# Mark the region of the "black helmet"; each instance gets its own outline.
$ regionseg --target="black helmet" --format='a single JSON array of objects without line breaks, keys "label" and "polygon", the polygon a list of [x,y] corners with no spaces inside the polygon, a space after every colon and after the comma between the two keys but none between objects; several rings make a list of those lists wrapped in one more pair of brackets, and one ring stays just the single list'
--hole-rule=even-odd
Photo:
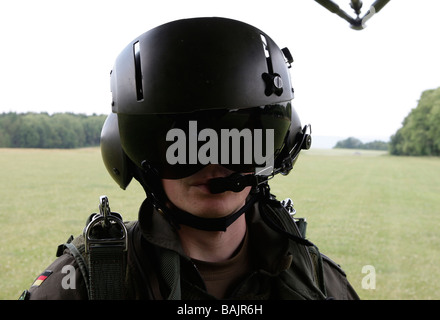
[{"label": "black helmet", "polygon": [[[165,155],[175,140],[165,138],[172,128],[191,135],[191,123],[197,125],[195,132],[199,133],[204,129],[210,129],[219,134],[225,130],[241,129],[261,130],[268,129],[273,130],[273,165],[263,173],[253,172],[259,163],[253,159],[251,163],[240,161],[220,164],[239,172],[252,172],[268,177],[278,173],[287,174],[291,169],[301,149],[310,147],[311,139],[306,127],[302,128],[297,114],[291,104],[293,92],[288,68],[293,60],[287,48],[281,50],[269,36],[253,26],[234,20],[213,17],[179,20],[165,24],[148,31],[132,41],[119,55],[111,73],[112,111],[102,129],[101,148],[104,162],[110,174],[124,190],[133,176],[133,166],[139,168],[153,168],[161,178],[180,178],[191,175],[202,168],[206,163],[186,161],[171,165]],[[186,155],[186,160],[193,155],[190,150]],[[197,146],[203,143],[197,140]]]}]

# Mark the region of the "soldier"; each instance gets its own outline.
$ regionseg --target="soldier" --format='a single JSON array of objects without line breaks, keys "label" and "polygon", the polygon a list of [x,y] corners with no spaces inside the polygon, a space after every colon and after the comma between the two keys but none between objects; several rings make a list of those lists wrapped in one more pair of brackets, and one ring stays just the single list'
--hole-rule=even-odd
[{"label": "soldier", "polygon": [[302,127],[298,116],[292,105],[293,91],[288,68],[293,60],[287,48],[281,50],[267,34],[248,24],[224,18],[195,18],[171,22],[148,31],[131,42],[119,55],[111,72],[112,110],[102,129],[101,148],[104,162],[111,176],[124,190],[134,177],[144,188],[147,197],[140,208],[138,221],[122,223],[122,218],[111,211],[106,197],[101,198],[101,214],[92,216],[83,234],[59,247],[58,257],[22,295],[23,299],[346,299],[359,299],[340,267],[320,253],[314,244],[305,239],[305,220],[292,218],[293,209],[289,201],[281,203],[270,192],[268,180],[277,174],[289,174],[301,150],[311,147],[310,126]]}]

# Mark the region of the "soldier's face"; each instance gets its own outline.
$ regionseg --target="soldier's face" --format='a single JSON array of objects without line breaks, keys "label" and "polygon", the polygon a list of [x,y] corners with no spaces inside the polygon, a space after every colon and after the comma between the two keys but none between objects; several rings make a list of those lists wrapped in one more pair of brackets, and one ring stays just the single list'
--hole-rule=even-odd
[{"label": "soldier's face", "polygon": [[207,218],[217,218],[226,216],[239,210],[245,203],[246,199],[252,187],[247,187],[240,192],[227,191],[219,194],[212,194],[209,189],[208,185],[208,181],[213,178],[228,176],[234,172],[220,165],[213,165],[211,164],[194,174],[188,177],[180,179],[162,179],[163,187],[170,201],[178,208],[197,216]]}]

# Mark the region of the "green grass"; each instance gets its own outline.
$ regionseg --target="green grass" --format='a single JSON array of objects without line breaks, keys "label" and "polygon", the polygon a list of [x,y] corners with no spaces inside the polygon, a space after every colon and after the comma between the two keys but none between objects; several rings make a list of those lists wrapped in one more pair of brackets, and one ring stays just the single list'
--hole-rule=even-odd
[{"label": "green grass", "polygon": [[[281,199],[288,197],[294,199],[297,216],[306,217],[309,223],[307,235],[324,253],[340,264],[347,273],[350,281],[363,299],[440,299],[440,254],[440,236],[437,229],[440,224],[440,158],[392,157],[380,152],[344,150],[309,150],[301,155],[291,174],[285,177],[276,177],[271,182],[272,191]],[[98,210],[99,195],[109,195],[111,209],[121,213],[126,220],[137,219],[137,211],[144,197],[141,187],[134,181],[124,192],[117,186],[106,172],[98,148],[70,150],[0,149],[0,224],[1,228],[0,249],[0,299],[16,299],[24,289],[28,288],[36,276],[54,260],[57,245],[66,241],[69,236],[81,233],[88,215]],[[363,265],[374,265],[376,273],[376,290],[362,290]]]},{"label": "green grass", "polygon": [[4,149],[0,149],[0,224],[1,228],[0,247],[0,299],[16,299],[24,289],[28,289],[34,279],[54,260],[58,244],[64,243],[71,234],[78,235],[82,232],[87,218],[92,212],[98,212],[99,196],[104,194],[109,197],[111,210],[122,213],[126,220],[137,219],[138,208],[144,198],[142,188],[135,182],[124,191],[116,185],[107,173],[98,148],[88,148],[73,150]]},{"label": "green grass", "polygon": [[[291,174],[286,177],[277,177],[271,190],[281,199],[288,197],[294,199],[297,215],[306,217],[309,225],[307,235],[323,252],[341,265],[355,289],[363,299],[440,299],[440,235],[438,231],[440,224],[440,158],[392,157],[380,152],[344,150],[334,150],[316,151],[312,150],[302,154]],[[361,272],[364,265],[373,265],[376,273],[376,289],[371,290],[362,289],[362,278],[367,276]]]}]

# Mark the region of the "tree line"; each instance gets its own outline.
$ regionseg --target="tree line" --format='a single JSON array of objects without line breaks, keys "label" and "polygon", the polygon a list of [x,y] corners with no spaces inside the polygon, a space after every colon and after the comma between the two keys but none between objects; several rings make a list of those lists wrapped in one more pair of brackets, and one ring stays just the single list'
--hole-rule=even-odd
[{"label": "tree line", "polygon": [[423,92],[416,108],[412,109],[408,116],[403,120],[402,127],[391,137],[390,148],[390,153],[394,155],[429,156],[440,156],[440,88],[428,90]]},{"label": "tree line", "polygon": [[364,144],[358,139],[351,137],[344,140],[338,141],[334,148],[351,148],[360,149],[389,150],[390,154],[395,155],[418,156],[440,156],[440,86],[439,88],[427,90],[422,93],[419,101],[417,107],[413,108],[405,118],[402,123],[402,127],[397,130],[395,134],[391,136],[389,143],[378,141],[369,142]]},{"label": "tree line", "polygon": [[360,140],[356,138],[352,137],[337,142],[334,148],[342,148],[355,149],[376,150],[388,150],[388,143],[383,141],[376,140],[371,142],[364,143]]},{"label": "tree line", "polygon": [[93,146],[99,145],[101,130],[107,115],[98,115],[94,114],[89,116],[84,114],[64,113],[58,113],[51,115],[47,113],[20,113],[11,112],[0,114],[0,147],[17,148],[75,148]]},{"label": "tree line", "polygon": [[[74,148],[100,145],[100,132],[107,115],[94,115],[88,116],[83,114],[63,113],[58,113],[51,115],[47,113],[20,113],[10,112],[0,114],[0,147],[21,148]],[[416,108],[412,109],[402,123],[402,127],[392,136],[389,143],[381,141],[363,143],[358,139],[352,137],[338,142],[334,148],[349,148],[379,150],[387,150],[394,155],[429,156],[440,156],[440,88],[428,90],[423,92]]]}]

